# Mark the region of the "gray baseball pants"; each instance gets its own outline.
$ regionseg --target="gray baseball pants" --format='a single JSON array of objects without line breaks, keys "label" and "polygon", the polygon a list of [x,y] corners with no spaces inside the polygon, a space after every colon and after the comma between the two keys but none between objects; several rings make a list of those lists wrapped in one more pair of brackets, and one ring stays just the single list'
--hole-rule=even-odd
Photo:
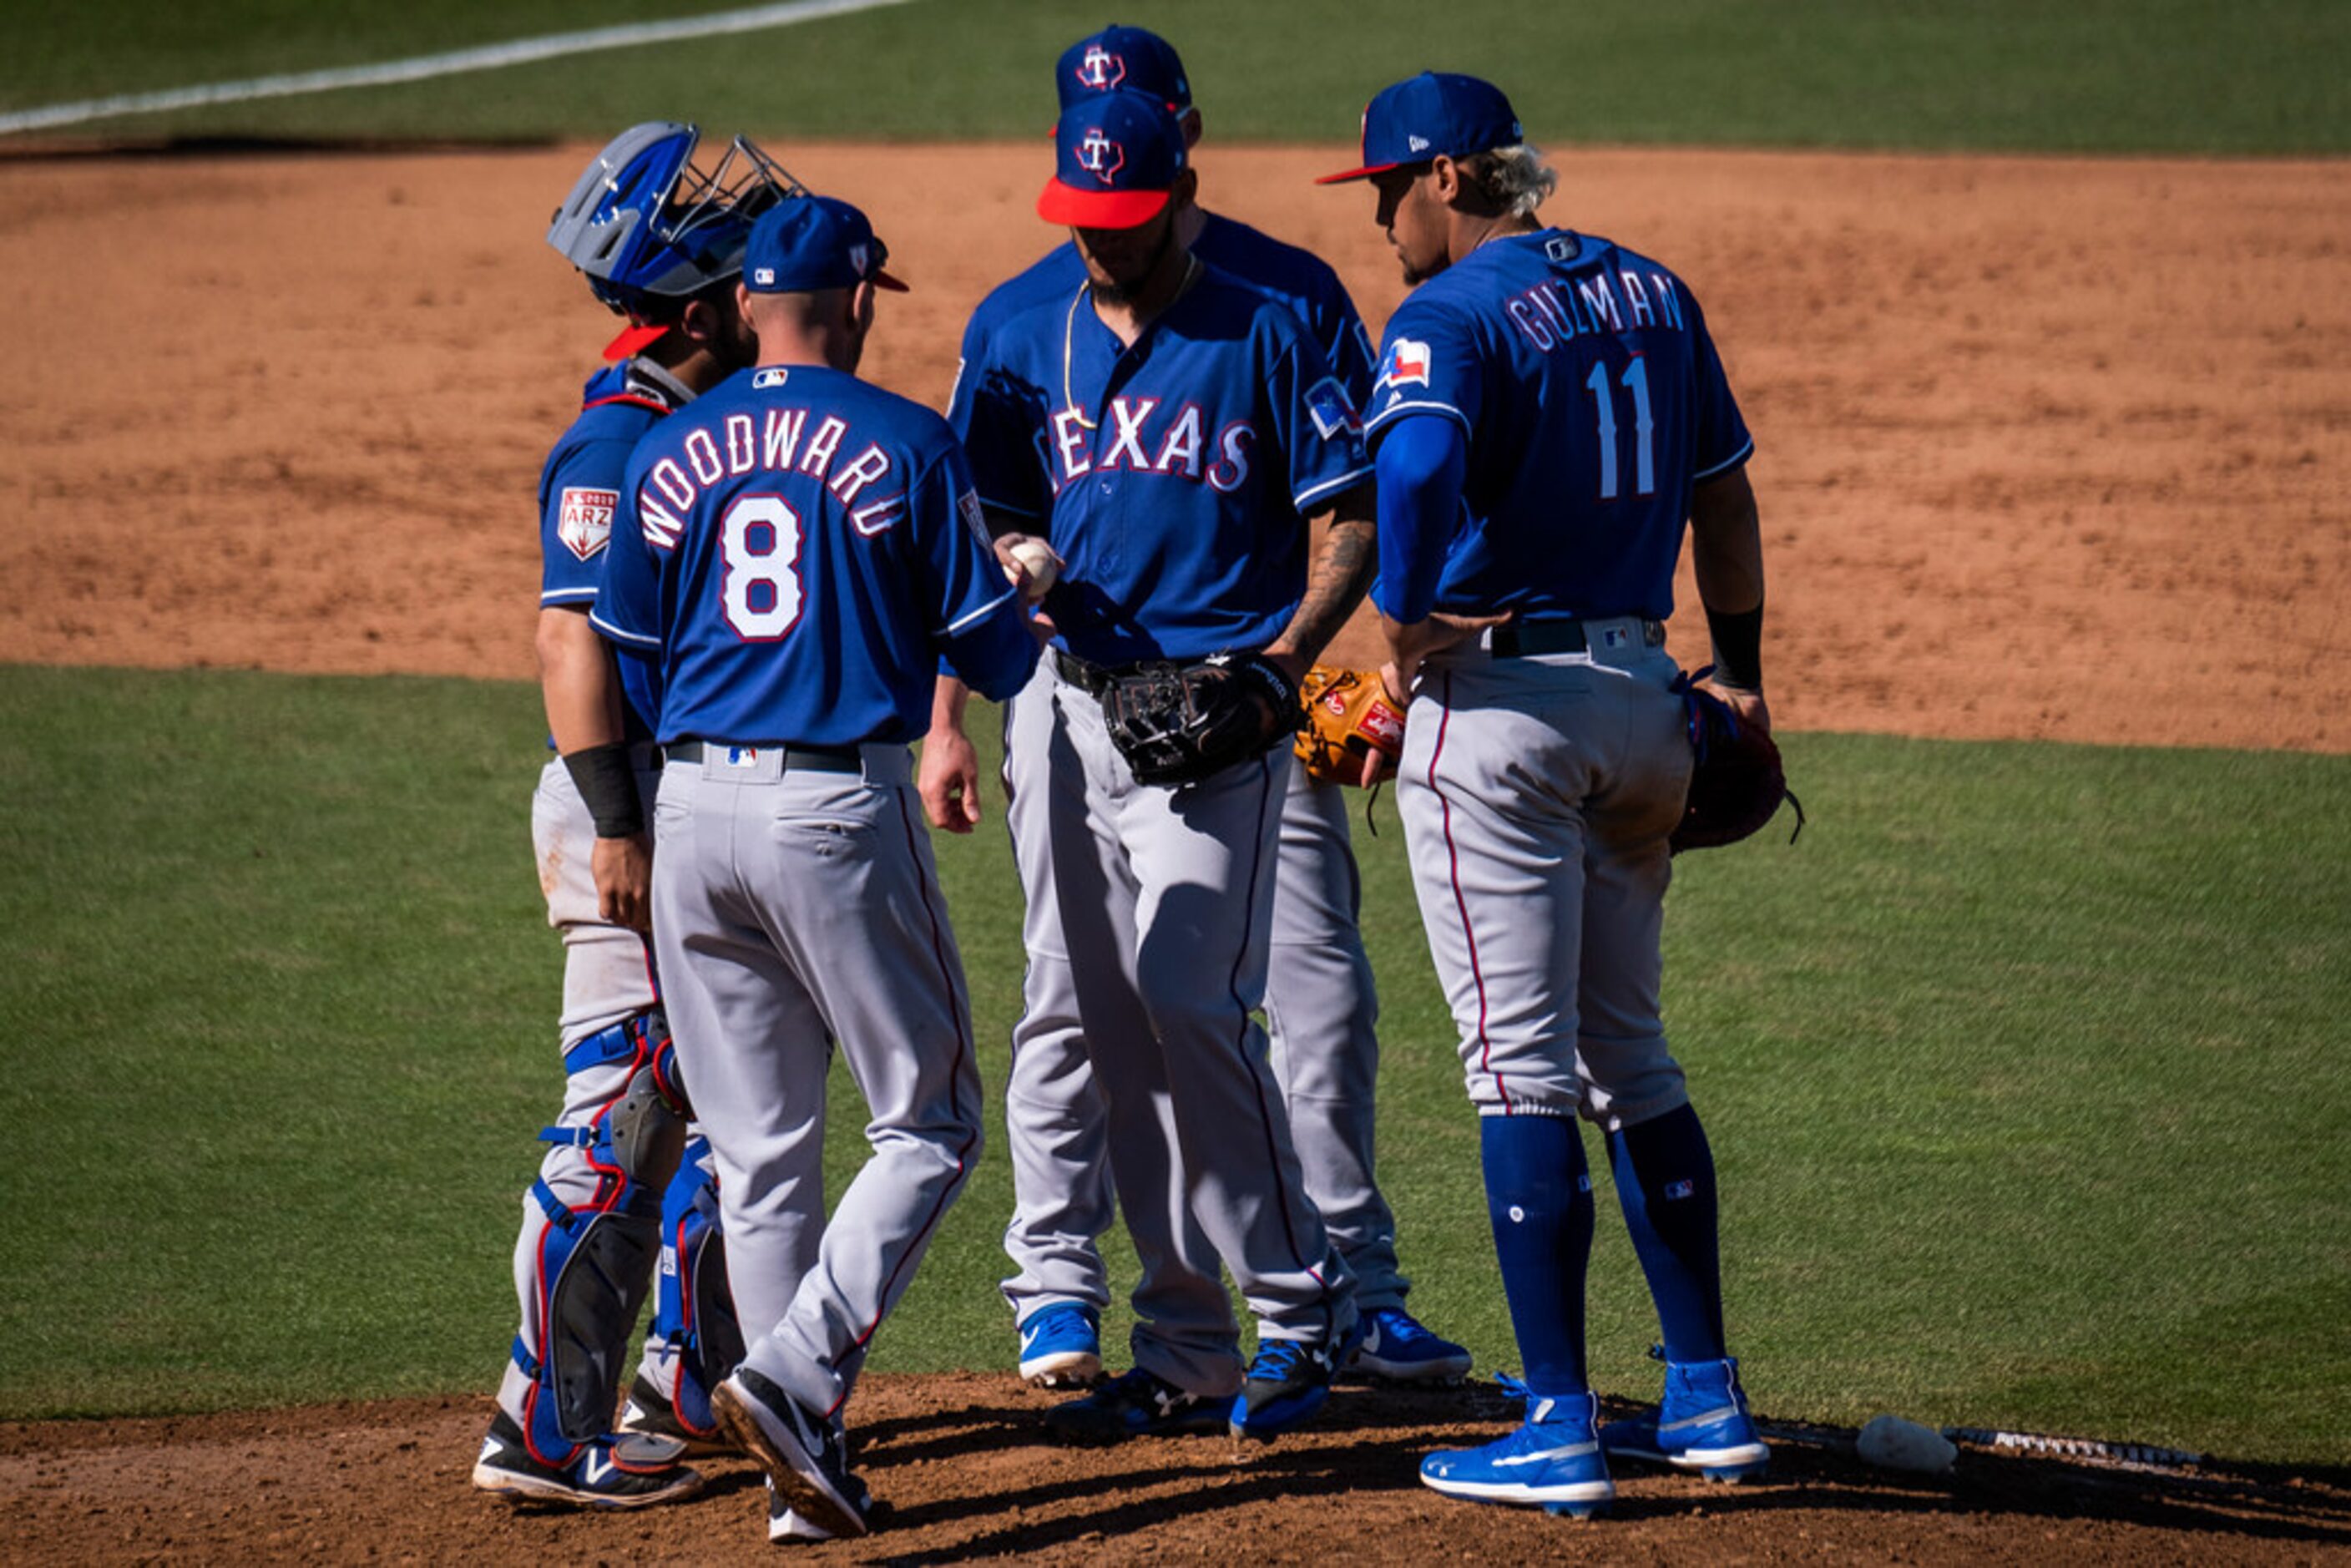
[{"label": "gray baseball pants", "polygon": [[[701,761],[668,764],[654,812],[653,918],[667,1009],[687,1087],[717,1166],[730,1279],[751,1365],[810,1409],[832,1415],[848,1396],[872,1336],[900,1297],[981,1150],[980,1096],[965,981],[904,747],[865,746],[861,774],[789,766],[782,749],[709,747]],[[836,1043],[867,1104],[871,1155],[824,1222],[821,1167],[827,1067]]]}]

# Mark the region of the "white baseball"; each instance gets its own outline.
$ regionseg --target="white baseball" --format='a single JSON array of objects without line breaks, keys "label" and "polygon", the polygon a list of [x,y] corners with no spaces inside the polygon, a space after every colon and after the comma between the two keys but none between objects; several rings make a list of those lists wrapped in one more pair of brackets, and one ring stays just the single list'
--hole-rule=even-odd
[{"label": "white baseball", "polygon": [[[1049,544],[1040,539],[1025,538],[1013,543],[1008,549],[1009,555],[1028,574],[1029,580],[1025,597],[1030,603],[1041,600],[1058,580],[1062,562]],[[1014,573],[1007,567],[1007,579],[1017,580]]]},{"label": "white baseball", "polygon": [[1880,1414],[1861,1428],[1855,1439],[1855,1453],[1864,1461],[1877,1468],[1937,1475],[1951,1469],[1957,1456],[1956,1447],[1935,1430],[1890,1414]]}]

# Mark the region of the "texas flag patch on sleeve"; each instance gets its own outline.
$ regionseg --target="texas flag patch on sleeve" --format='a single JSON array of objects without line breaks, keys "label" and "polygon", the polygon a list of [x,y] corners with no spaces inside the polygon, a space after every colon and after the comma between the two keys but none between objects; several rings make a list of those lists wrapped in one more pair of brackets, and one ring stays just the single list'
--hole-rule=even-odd
[{"label": "texas flag patch on sleeve", "polygon": [[609,540],[617,511],[618,495],[614,490],[568,486],[560,492],[558,536],[563,544],[582,562],[602,551]]},{"label": "texas flag patch on sleeve", "polygon": [[1426,387],[1430,383],[1431,350],[1426,343],[1399,337],[1390,343],[1379,373],[1378,383],[1382,388],[1415,384]]}]

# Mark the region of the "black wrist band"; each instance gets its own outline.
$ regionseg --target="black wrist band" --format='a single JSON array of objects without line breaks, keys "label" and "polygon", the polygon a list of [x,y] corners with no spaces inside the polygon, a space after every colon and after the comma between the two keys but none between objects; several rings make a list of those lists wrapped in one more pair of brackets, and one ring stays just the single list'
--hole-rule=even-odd
[{"label": "black wrist band", "polygon": [[630,747],[624,742],[614,742],[582,748],[565,755],[562,759],[594,822],[599,838],[626,838],[642,832],[644,827],[643,813],[630,758]]},{"label": "black wrist band", "polygon": [[1712,654],[1716,672],[1713,680],[1722,686],[1742,691],[1760,692],[1762,685],[1760,654],[1763,609],[1760,602],[1751,612],[1719,612],[1709,608],[1706,612],[1712,644]]}]

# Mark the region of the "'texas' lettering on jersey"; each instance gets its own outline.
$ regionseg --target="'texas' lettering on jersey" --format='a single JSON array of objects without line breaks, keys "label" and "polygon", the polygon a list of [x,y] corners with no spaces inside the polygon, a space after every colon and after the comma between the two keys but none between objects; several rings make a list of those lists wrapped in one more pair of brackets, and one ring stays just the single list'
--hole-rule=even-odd
[{"label": "'texas' lettering on jersey", "polygon": [[747,413],[728,414],[717,430],[697,429],[688,433],[677,455],[664,457],[648,470],[637,496],[642,531],[649,545],[664,551],[674,549],[687,516],[705,491],[725,480],[758,474],[804,476],[820,483],[849,511],[852,523],[862,536],[871,537],[885,531],[904,516],[904,496],[902,488],[858,504],[867,491],[884,486],[893,470],[893,459],[879,443],[866,442],[854,458],[841,462],[839,454],[858,445],[847,422],[835,415],[821,415],[810,428],[811,413],[806,409],[770,409],[759,417]]},{"label": "'texas' lettering on jersey", "polygon": [[1171,408],[1159,397],[1118,395],[1111,399],[1098,424],[1075,407],[1054,409],[1043,438],[1047,444],[1046,464],[1055,495],[1070,482],[1088,473],[1123,471],[1163,476],[1207,486],[1222,494],[1235,493],[1249,480],[1258,434],[1249,420],[1233,420],[1211,433],[1202,406],[1187,400]]}]

